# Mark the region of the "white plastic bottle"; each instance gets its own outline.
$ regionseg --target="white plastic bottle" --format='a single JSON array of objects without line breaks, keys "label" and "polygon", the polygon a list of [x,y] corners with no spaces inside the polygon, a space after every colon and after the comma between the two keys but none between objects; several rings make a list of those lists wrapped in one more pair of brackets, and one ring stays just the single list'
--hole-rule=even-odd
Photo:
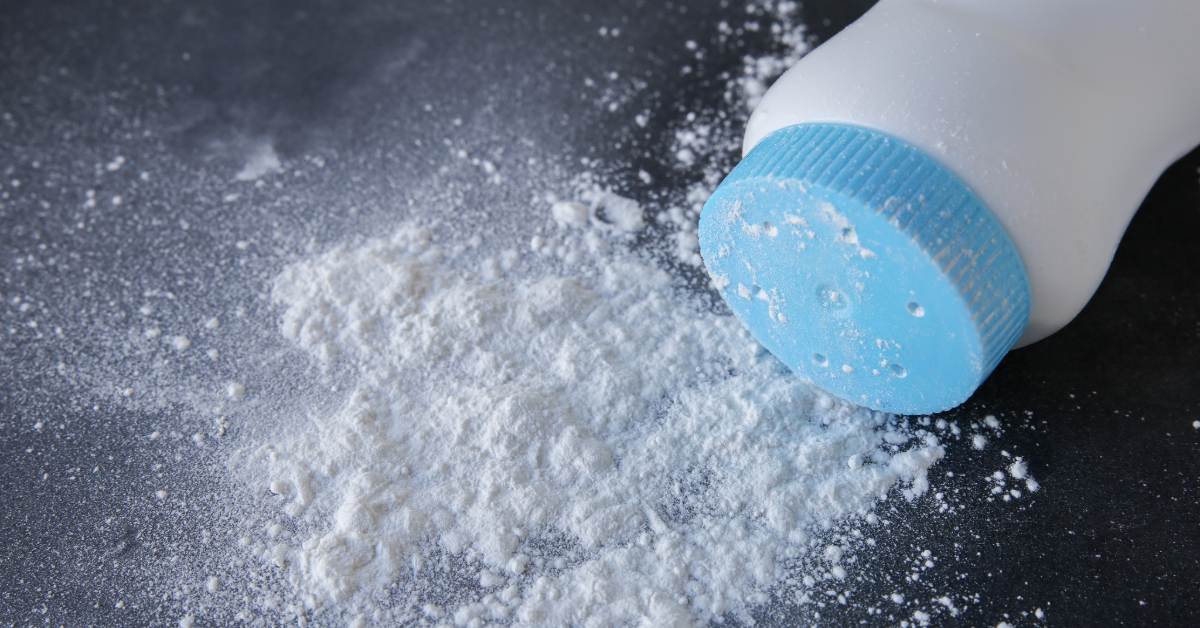
[{"label": "white plastic bottle", "polygon": [[1165,168],[1200,142],[1200,0],[882,0],[858,21],[808,55],[774,84],[751,117],[744,142],[745,158],[706,204],[700,222],[701,253],[725,300],[764,345],[794,369],[833,393],[871,408],[908,414],[939,412],[964,402],[1012,347],[1038,341],[1071,321],[1098,288],[1132,214]]}]

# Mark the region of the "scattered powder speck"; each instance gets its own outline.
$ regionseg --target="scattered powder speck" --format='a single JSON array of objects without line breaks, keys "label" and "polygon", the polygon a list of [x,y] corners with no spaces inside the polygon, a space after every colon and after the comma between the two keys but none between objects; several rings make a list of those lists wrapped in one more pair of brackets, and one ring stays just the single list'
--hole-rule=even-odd
[{"label": "scattered powder speck", "polygon": [[1025,478],[1028,472],[1025,464],[1022,459],[1018,457],[1008,468],[1008,473],[1015,479],[1020,480]]},{"label": "scattered powder speck", "polygon": [[272,144],[268,141],[264,141],[255,145],[246,161],[244,166],[234,177],[235,181],[254,181],[268,175],[282,171],[282,164]]},{"label": "scattered powder speck", "polygon": [[233,399],[242,399],[246,394],[246,388],[243,384],[236,382],[232,382],[226,385],[226,391],[228,396]]}]

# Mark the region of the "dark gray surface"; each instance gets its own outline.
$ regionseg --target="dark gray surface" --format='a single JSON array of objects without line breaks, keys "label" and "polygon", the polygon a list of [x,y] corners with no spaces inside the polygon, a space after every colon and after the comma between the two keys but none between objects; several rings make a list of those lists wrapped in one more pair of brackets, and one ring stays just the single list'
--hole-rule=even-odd
[{"label": "dark gray surface", "polygon": [[[680,75],[684,40],[710,38],[719,19],[745,19],[743,6],[629,2],[607,3],[146,2],[6,3],[0,9],[0,160],[5,195],[0,203],[0,595],[0,625],[173,625],[178,616],[177,580],[235,559],[222,538],[206,544],[200,530],[212,516],[238,517],[218,488],[220,448],[188,446],[188,435],[212,428],[188,409],[199,386],[257,370],[271,373],[283,388],[295,367],[278,346],[247,356],[238,346],[275,333],[263,292],[270,273],[317,242],[366,236],[400,221],[414,185],[436,190],[446,154],[427,148],[486,128],[490,145],[532,137],[545,152],[620,161],[615,183],[653,203],[693,175],[669,168],[669,130],[686,112],[719,104],[722,71],[738,72],[743,51],[766,49],[766,38],[749,36],[712,52],[693,74]],[[978,453],[956,442],[938,469],[957,473],[941,486],[964,490],[967,515],[954,521],[905,505],[861,588],[864,596],[900,589],[925,599],[940,591],[980,595],[958,618],[934,617],[937,624],[1014,625],[1187,625],[1200,617],[1200,435],[1192,426],[1200,406],[1200,246],[1200,153],[1171,168],[1137,216],[1099,293],[1076,321],[1054,337],[1010,355],[968,404],[944,415],[963,424],[997,413],[1009,428],[994,445],[1026,457],[1044,489],[1018,505],[983,501],[985,475],[999,468],[994,448]],[[244,187],[235,201],[224,200],[247,146],[269,137],[290,169],[284,189]],[[240,305],[246,317],[224,316],[220,333],[191,332],[196,348],[183,358],[136,333],[154,324],[227,313]],[[613,70],[648,83],[615,114],[577,95],[580,81]],[[815,36],[828,37],[870,3],[812,1],[803,10]],[[916,585],[897,582],[913,545],[958,561]],[[445,206],[465,208],[467,220],[492,220],[475,208],[483,190],[459,188]],[[770,626],[808,623],[793,607],[767,606],[760,613]],[[827,622],[890,625],[892,621],[830,606]],[[212,615],[230,620],[243,602],[231,592]],[[653,111],[647,133],[630,130],[629,111]],[[140,382],[129,402],[105,386],[114,381]],[[595,37],[600,24],[621,26],[619,39]],[[638,187],[639,168],[656,175],[654,188]],[[232,430],[245,436],[257,428],[242,420]],[[105,168],[119,154],[128,162],[115,172]],[[495,219],[498,238],[516,231]],[[218,348],[221,359],[203,359],[205,348]],[[1021,614],[1041,607],[1045,622]]]}]

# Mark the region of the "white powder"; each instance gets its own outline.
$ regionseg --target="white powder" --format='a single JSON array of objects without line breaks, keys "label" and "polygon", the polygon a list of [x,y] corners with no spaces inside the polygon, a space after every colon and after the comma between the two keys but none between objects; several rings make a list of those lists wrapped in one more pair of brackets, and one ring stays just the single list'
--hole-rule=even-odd
[{"label": "white powder", "polygon": [[[685,626],[741,618],[773,598],[803,605],[828,597],[844,605],[857,584],[874,578],[858,559],[876,546],[872,532],[887,534],[879,502],[897,494],[911,500],[928,491],[928,469],[945,455],[937,435],[898,419],[838,402],[789,373],[731,317],[709,313],[676,276],[629,250],[647,220],[641,203],[603,188],[584,172],[567,200],[525,189],[514,196],[546,200],[546,222],[525,233],[526,261],[514,250],[472,257],[484,240],[467,232],[437,239],[419,223],[400,226],[392,237],[341,248],[287,266],[273,282],[283,333],[333,380],[338,404],[285,419],[272,436],[239,452],[229,463],[248,494],[262,500],[240,542],[269,570],[291,583],[296,621],[354,625],[379,624]],[[687,115],[687,125],[676,130],[671,153],[701,176],[655,217],[676,260],[700,265],[695,230],[700,209],[728,167],[724,155],[735,153],[742,127],[711,111]],[[803,27],[792,22],[794,2],[758,6],[779,24],[779,55],[747,59],[743,76],[729,79],[727,98],[739,112],[753,107],[767,82],[807,51]],[[888,598],[917,625],[960,609],[945,595],[927,604],[895,592]],[[225,392],[233,400],[247,398],[246,385],[229,382]],[[936,430],[958,437],[959,425],[939,419]],[[939,514],[956,512],[940,491],[935,499]],[[1009,472],[1017,480],[1026,471],[1020,457]],[[266,609],[280,608],[274,593],[261,602]],[[934,568],[935,558],[925,551],[921,570]],[[983,450],[988,438],[976,433],[972,445]],[[735,32],[722,22],[721,39]]]},{"label": "white powder", "polygon": [[226,385],[226,391],[228,396],[233,399],[240,399],[244,397],[246,393],[246,389],[243,384],[236,382],[231,382]]},{"label": "white powder", "polygon": [[281,330],[320,361],[353,366],[357,383],[338,411],[298,418],[271,442],[234,460],[260,494],[274,493],[281,518],[301,520],[304,533],[259,552],[260,559],[288,567],[292,583],[318,608],[340,600],[343,609],[377,607],[386,587],[408,582],[396,605],[416,608],[418,583],[440,554],[464,559],[456,569],[481,570],[480,589],[460,591],[447,610],[464,623],[508,618],[529,625],[618,625],[645,620],[652,625],[682,625],[745,609],[790,574],[785,565],[841,579],[854,568],[837,564],[853,545],[805,558],[820,529],[865,516],[901,481],[909,499],[927,490],[926,470],[944,455],[935,435],[917,439],[880,414],[838,403],[791,375],[756,344],[733,318],[700,312],[676,292],[670,275],[625,256],[593,257],[594,278],[545,275],[488,280],[448,264],[426,230],[409,224],[390,237],[288,266],[276,279],[273,298],[285,307]]},{"label": "white powder", "polygon": [[645,226],[643,210],[637,201],[609,192],[591,192],[586,200],[591,200],[588,204],[577,201],[557,201],[552,203],[551,210],[552,217],[558,225],[566,227],[584,227],[590,225],[603,229],[613,229],[625,232],[636,232]]},{"label": "white powder", "polygon": [[555,202],[552,206],[552,213],[555,221],[564,226],[584,226],[588,224],[589,220],[589,209],[587,205],[577,202]]},{"label": "white powder", "polygon": [[234,177],[235,181],[253,181],[270,174],[282,172],[282,164],[270,141],[261,141],[254,146],[244,166]]},{"label": "white powder", "polygon": [[[728,52],[761,22],[778,44],[767,57],[744,56],[743,73],[706,75],[727,85],[723,108],[684,112],[653,151],[668,168],[683,154],[688,168],[652,175],[638,169],[646,143],[628,151],[638,164],[601,150],[604,160],[557,155],[506,133],[446,137],[454,165],[397,178],[389,193],[369,184],[384,165],[347,166],[356,155],[280,159],[267,139],[246,151],[242,171],[204,171],[204,195],[221,209],[177,220],[180,232],[212,226],[232,270],[180,301],[150,285],[127,292],[104,336],[103,366],[46,365],[58,378],[94,383],[98,395],[139,413],[134,439],[155,461],[131,495],[175,526],[147,530],[145,559],[126,562],[149,586],[110,594],[159,623],[230,625],[673,625],[766,622],[829,624],[935,622],[980,604],[980,595],[963,595],[957,572],[981,566],[957,543],[935,543],[936,555],[914,548],[913,514],[946,539],[970,540],[969,500],[1032,504],[1039,484],[1004,451],[1001,436],[973,424],[957,446],[965,450],[974,431],[995,440],[979,458],[1006,457],[981,497],[975,473],[928,490],[928,471],[944,453],[939,439],[961,436],[957,423],[921,417],[903,420],[842,404],[791,376],[731,319],[710,312],[695,231],[700,208],[736,156],[752,96],[808,47],[790,1],[737,7],[746,14],[680,47],[698,60]],[[639,113],[621,88],[595,101],[634,130],[675,115],[677,103],[649,104]],[[430,228],[354,221],[358,206],[387,206],[398,198]],[[109,199],[134,212],[150,190],[118,189],[108,180],[101,198],[88,189],[83,210]],[[184,476],[234,451],[231,486]],[[38,303],[13,294],[11,303],[37,333],[56,328]],[[394,236],[329,251],[320,238],[367,231]],[[46,486],[111,469],[91,464],[82,469],[37,471]],[[29,415],[34,429],[56,439],[64,422]],[[299,228],[293,217],[337,215],[327,227]],[[276,275],[273,307],[258,282]],[[262,323],[280,316],[285,339]],[[131,157],[129,176],[144,159]]]},{"label": "white powder", "polygon": [[610,193],[606,193],[599,198],[597,202],[598,209],[602,209],[605,215],[606,221],[622,231],[631,232],[640,230],[645,225],[642,208],[636,201]]},{"label": "white powder", "polygon": [[1018,457],[1008,468],[1009,475],[1018,480],[1024,479],[1028,473],[1027,467],[1022,458]]}]

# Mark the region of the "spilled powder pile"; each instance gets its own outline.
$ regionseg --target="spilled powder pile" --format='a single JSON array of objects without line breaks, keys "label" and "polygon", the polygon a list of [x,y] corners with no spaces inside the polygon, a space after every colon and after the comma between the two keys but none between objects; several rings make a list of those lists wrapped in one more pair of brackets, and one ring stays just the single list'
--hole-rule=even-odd
[{"label": "spilled powder pile", "polygon": [[[403,225],[390,237],[338,249],[288,266],[275,277],[273,293],[284,336],[345,385],[339,407],[286,418],[274,437],[243,449],[229,462],[248,495],[265,496],[240,543],[293,588],[282,603],[267,595],[264,608],[283,609],[302,625],[377,625],[690,626],[733,619],[754,624],[751,614],[769,602],[805,607],[801,614],[819,622],[827,600],[844,604],[865,583],[880,580],[867,566],[884,523],[875,512],[889,496],[912,500],[929,490],[928,470],[945,455],[937,434],[959,436],[958,425],[907,420],[844,404],[795,377],[756,343],[733,317],[711,313],[677,269],[701,265],[695,233],[700,208],[731,164],[746,117],[769,82],[809,49],[794,2],[749,4],[745,25],[718,24],[720,42],[769,22],[777,53],[744,58],[743,75],[727,78],[725,109],[688,113],[669,150],[691,183],[672,191],[651,222],[640,204],[601,186],[588,171],[576,178],[567,199],[545,194],[544,224],[524,235],[525,249],[485,257],[480,236],[435,234],[417,222]],[[957,616],[967,599],[906,600],[899,592],[883,596],[883,611],[874,592],[858,610],[922,626],[941,613]],[[656,261],[635,243],[657,238],[670,261]],[[939,513],[954,512],[951,495],[933,495]],[[928,550],[916,550],[922,570],[935,564]]]},{"label": "spilled powder pile", "polygon": [[[425,229],[408,224],[389,239],[336,250],[286,268],[275,280],[274,297],[284,309],[281,331],[321,361],[354,365],[357,382],[338,411],[299,418],[274,440],[234,459],[254,494],[273,494],[277,521],[261,539],[243,539],[263,561],[282,567],[312,609],[397,623],[436,618],[467,626],[500,619],[535,625],[688,625],[730,613],[741,617],[786,578],[809,582],[846,578],[877,517],[871,511],[899,482],[909,499],[927,490],[926,470],[944,455],[935,435],[916,436],[896,425],[895,418],[836,402],[792,375],[750,338],[735,319],[703,312],[676,291],[671,275],[635,260],[594,228],[565,237],[581,267],[569,276],[545,274],[510,278],[497,260],[486,260],[475,272],[455,269]],[[834,542],[822,530],[855,531]]]}]

